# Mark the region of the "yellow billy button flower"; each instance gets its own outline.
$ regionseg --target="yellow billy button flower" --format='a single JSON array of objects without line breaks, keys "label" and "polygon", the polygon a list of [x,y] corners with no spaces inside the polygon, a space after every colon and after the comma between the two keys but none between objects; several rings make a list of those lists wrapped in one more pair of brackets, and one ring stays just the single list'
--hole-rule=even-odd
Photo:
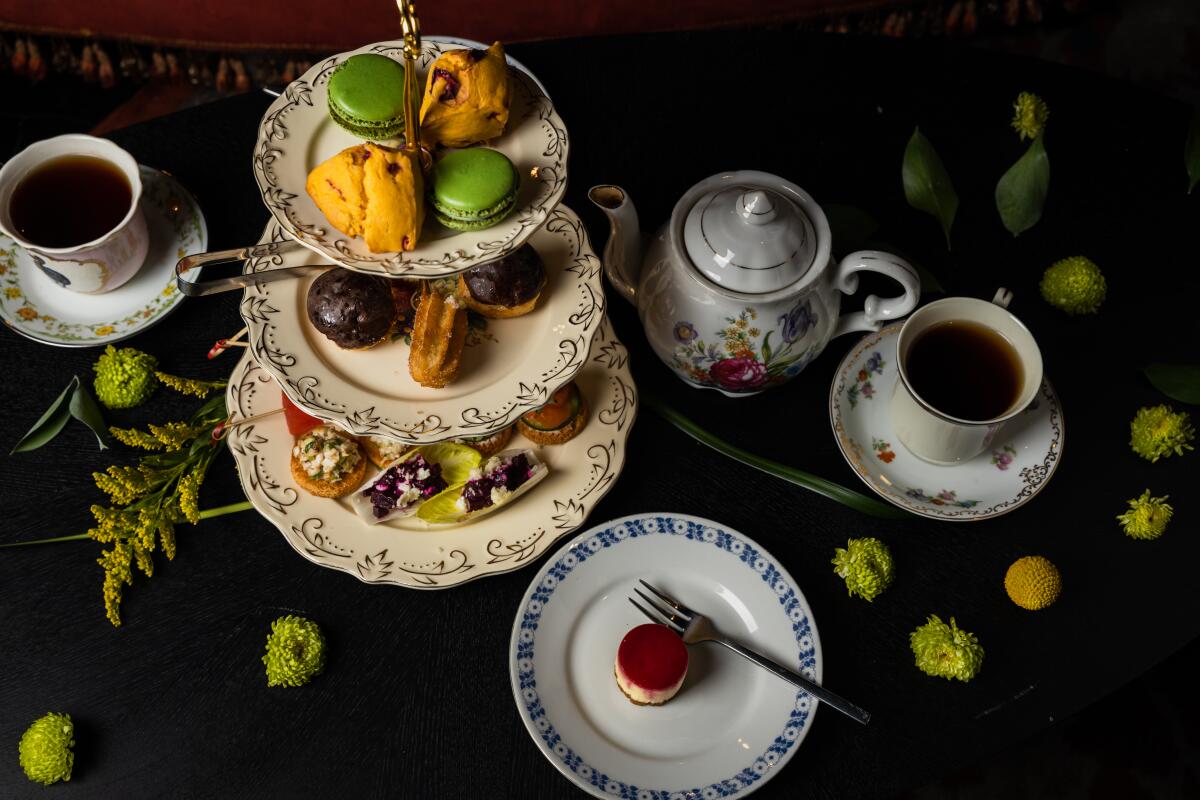
[{"label": "yellow billy button flower", "polygon": [[1043,556],[1025,556],[1016,561],[1008,568],[1004,581],[1005,589],[1012,602],[1027,610],[1041,610],[1054,603],[1061,594],[1062,584],[1061,576],[1056,566]]},{"label": "yellow billy button flower", "polygon": [[1098,311],[1106,296],[1106,281],[1099,267],[1087,257],[1074,256],[1058,261],[1047,268],[1039,285],[1040,292],[1047,302],[1071,315],[1089,314]]},{"label": "yellow billy button flower", "polygon": [[291,615],[286,615],[275,620],[272,624],[263,661],[266,666],[268,686],[298,687],[307,683],[323,671],[325,663],[325,641],[319,626],[313,621]]},{"label": "yellow billy button flower", "polygon": [[832,560],[837,575],[845,580],[849,594],[859,596],[870,602],[891,585],[894,575],[893,559],[889,550],[883,542],[874,538],[849,539],[846,548],[835,548],[835,556]]},{"label": "yellow billy button flower", "polygon": [[1156,498],[1150,496],[1150,490],[1146,489],[1139,498],[1127,501],[1130,509],[1115,518],[1121,523],[1126,535],[1136,539],[1157,539],[1164,533],[1173,514],[1173,507],[1166,502],[1167,496]]},{"label": "yellow billy button flower", "polygon": [[1140,408],[1130,424],[1131,438],[1130,443],[1134,452],[1152,462],[1156,462],[1160,457],[1183,454],[1185,450],[1194,449],[1190,443],[1194,439],[1195,431],[1187,412],[1174,412],[1173,408],[1166,405]]},{"label": "yellow billy button flower", "polygon": [[985,653],[976,636],[957,627],[955,619],[951,617],[948,626],[936,615],[930,615],[928,621],[910,634],[910,643],[917,668],[931,676],[968,681],[974,678],[981,668]]},{"label": "yellow billy button flower", "polygon": [[35,721],[22,735],[19,744],[19,762],[29,780],[48,785],[60,781],[70,781],[73,764],[73,724],[70,715],[50,712]]},{"label": "yellow billy button flower", "polygon": [[133,408],[146,401],[157,386],[157,379],[154,372],[158,362],[153,356],[133,348],[116,348],[109,344],[93,366],[96,377],[93,385],[98,399],[109,409]]},{"label": "yellow billy button flower", "polygon": [[1011,123],[1012,127],[1018,134],[1021,140],[1030,139],[1035,139],[1043,132],[1047,122],[1049,114],[1048,106],[1040,96],[1027,92],[1020,92],[1014,104],[1014,116]]}]

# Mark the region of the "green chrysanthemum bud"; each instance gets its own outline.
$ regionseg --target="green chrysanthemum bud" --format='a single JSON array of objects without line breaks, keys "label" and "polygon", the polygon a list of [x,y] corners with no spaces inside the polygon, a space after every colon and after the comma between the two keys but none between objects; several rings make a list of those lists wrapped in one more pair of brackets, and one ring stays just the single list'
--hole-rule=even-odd
[{"label": "green chrysanthemum bud", "polygon": [[308,683],[310,679],[323,671],[325,663],[325,640],[319,627],[314,621],[290,615],[279,618],[272,623],[272,632],[268,635],[266,652],[263,658],[266,669],[268,686],[298,687]]},{"label": "green chrysanthemum bud", "polygon": [[1156,498],[1150,496],[1150,490],[1146,489],[1139,498],[1128,501],[1129,510],[1116,517],[1129,537],[1139,539],[1156,539],[1164,533],[1173,514],[1173,507],[1166,502],[1167,496]]},{"label": "green chrysanthemum bud", "polygon": [[48,785],[61,781],[70,781],[73,764],[73,724],[69,715],[50,712],[35,721],[22,735],[19,744],[19,762],[29,780]]},{"label": "green chrysanthemum bud", "polygon": [[930,615],[928,622],[915,630],[910,636],[910,643],[917,667],[931,676],[968,681],[975,677],[982,666],[984,651],[976,636],[957,627],[954,617],[951,617],[949,625],[943,623],[937,615]]},{"label": "green chrysanthemum bud", "polygon": [[889,549],[883,542],[875,538],[848,539],[847,548],[835,548],[835,556],[831,562],[835,568],[835,573],[845,580],[849,594],[859,596],[870,602],[890,586],[894,577],[893,560]]},{"label": "green chrysanthemum bud", "polygon": [[1074,256],[1059,261],[1047,268],[1039,285],[1041,294],[1047,302],[1071,315],[1094,313],[1098,310],[1105,299],[1107,287],[1103,274],[1095,263],[1083,256]]},{"label": "green chrysanthemum bud", "polygon": [[1043,131],[1048,120],[1049,113],[1048,106],[1042,98],[1035,94],[1027,92],[1020,92],[1014,104],[1014,116],[1011,124],[1014,130],[1018,133],[1021,140],[1037,138]]},{"label": "green chrysanthemum bud", "polygon": [[93,368],[96,374],[94,385],[97,398],[109,409],[133,408],[146,401],[157,387],[158,381],[155,372],[157,361],[153,356],[133,348],[115,348],[110,344],[97,360]]},{"label": "green chrysanthemum bud", "polygon": [[1130,444],[1134,452],[1152,462],[1156,462],[1160,457],[1183,454],[1186,450],[1194,449],[1190,443],[1196,434],[1188,413],[1183,411],[1175,413],[1173,408],[1166,405],[1140,408],[1130,424],[1131,436]]}]

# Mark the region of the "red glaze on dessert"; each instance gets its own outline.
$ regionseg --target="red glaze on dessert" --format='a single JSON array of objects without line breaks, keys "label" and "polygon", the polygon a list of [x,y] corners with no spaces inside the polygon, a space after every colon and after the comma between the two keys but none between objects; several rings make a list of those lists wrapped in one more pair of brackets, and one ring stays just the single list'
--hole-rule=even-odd
[{"label": "red glaze on dessert", "polygon": [[686,646],[678,635],[663,626],[651,623],[638,626],[628,632],[618,646],[615,668],[618,685],[633,702],[644,704],[661,704],[673,697],[683,683],[688,665],[688,654]]}]

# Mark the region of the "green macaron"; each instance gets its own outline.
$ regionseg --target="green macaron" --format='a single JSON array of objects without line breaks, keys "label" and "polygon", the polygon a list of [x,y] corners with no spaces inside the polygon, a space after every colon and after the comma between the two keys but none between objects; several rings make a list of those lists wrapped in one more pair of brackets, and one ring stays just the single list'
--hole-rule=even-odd
[{"label": "green macaron", "polygon": [[328,109],[330,117],[341,127],[360,138],[375,141],[386,139],[400,135],[404,128],[404,65],[383,55],[367,53],[350,56],[333,71],[328,84]]},{"label": "green macaron", "polygon": [[501,152],[485,148],[470,148],[448,152],[434,165],[431,179],[430,200],[439,223],[448,228],[461,231],[484,229],[496,224],[512,211],[516,204],[520,181],[516,166]]}]

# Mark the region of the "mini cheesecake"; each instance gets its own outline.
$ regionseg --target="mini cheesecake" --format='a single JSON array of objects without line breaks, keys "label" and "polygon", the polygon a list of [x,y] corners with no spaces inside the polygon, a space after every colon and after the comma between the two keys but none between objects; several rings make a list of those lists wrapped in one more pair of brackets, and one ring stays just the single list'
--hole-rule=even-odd
[{"label": "mini cheesecake", "polygon": [[649,623],[634,628],[627,633],[619,645],[614,668],[617,684],[624,695],[634,703],[640,705],[662,705],[674,697],[685,680],[688,663],[688,650],[680,637],[665,626]]}]

